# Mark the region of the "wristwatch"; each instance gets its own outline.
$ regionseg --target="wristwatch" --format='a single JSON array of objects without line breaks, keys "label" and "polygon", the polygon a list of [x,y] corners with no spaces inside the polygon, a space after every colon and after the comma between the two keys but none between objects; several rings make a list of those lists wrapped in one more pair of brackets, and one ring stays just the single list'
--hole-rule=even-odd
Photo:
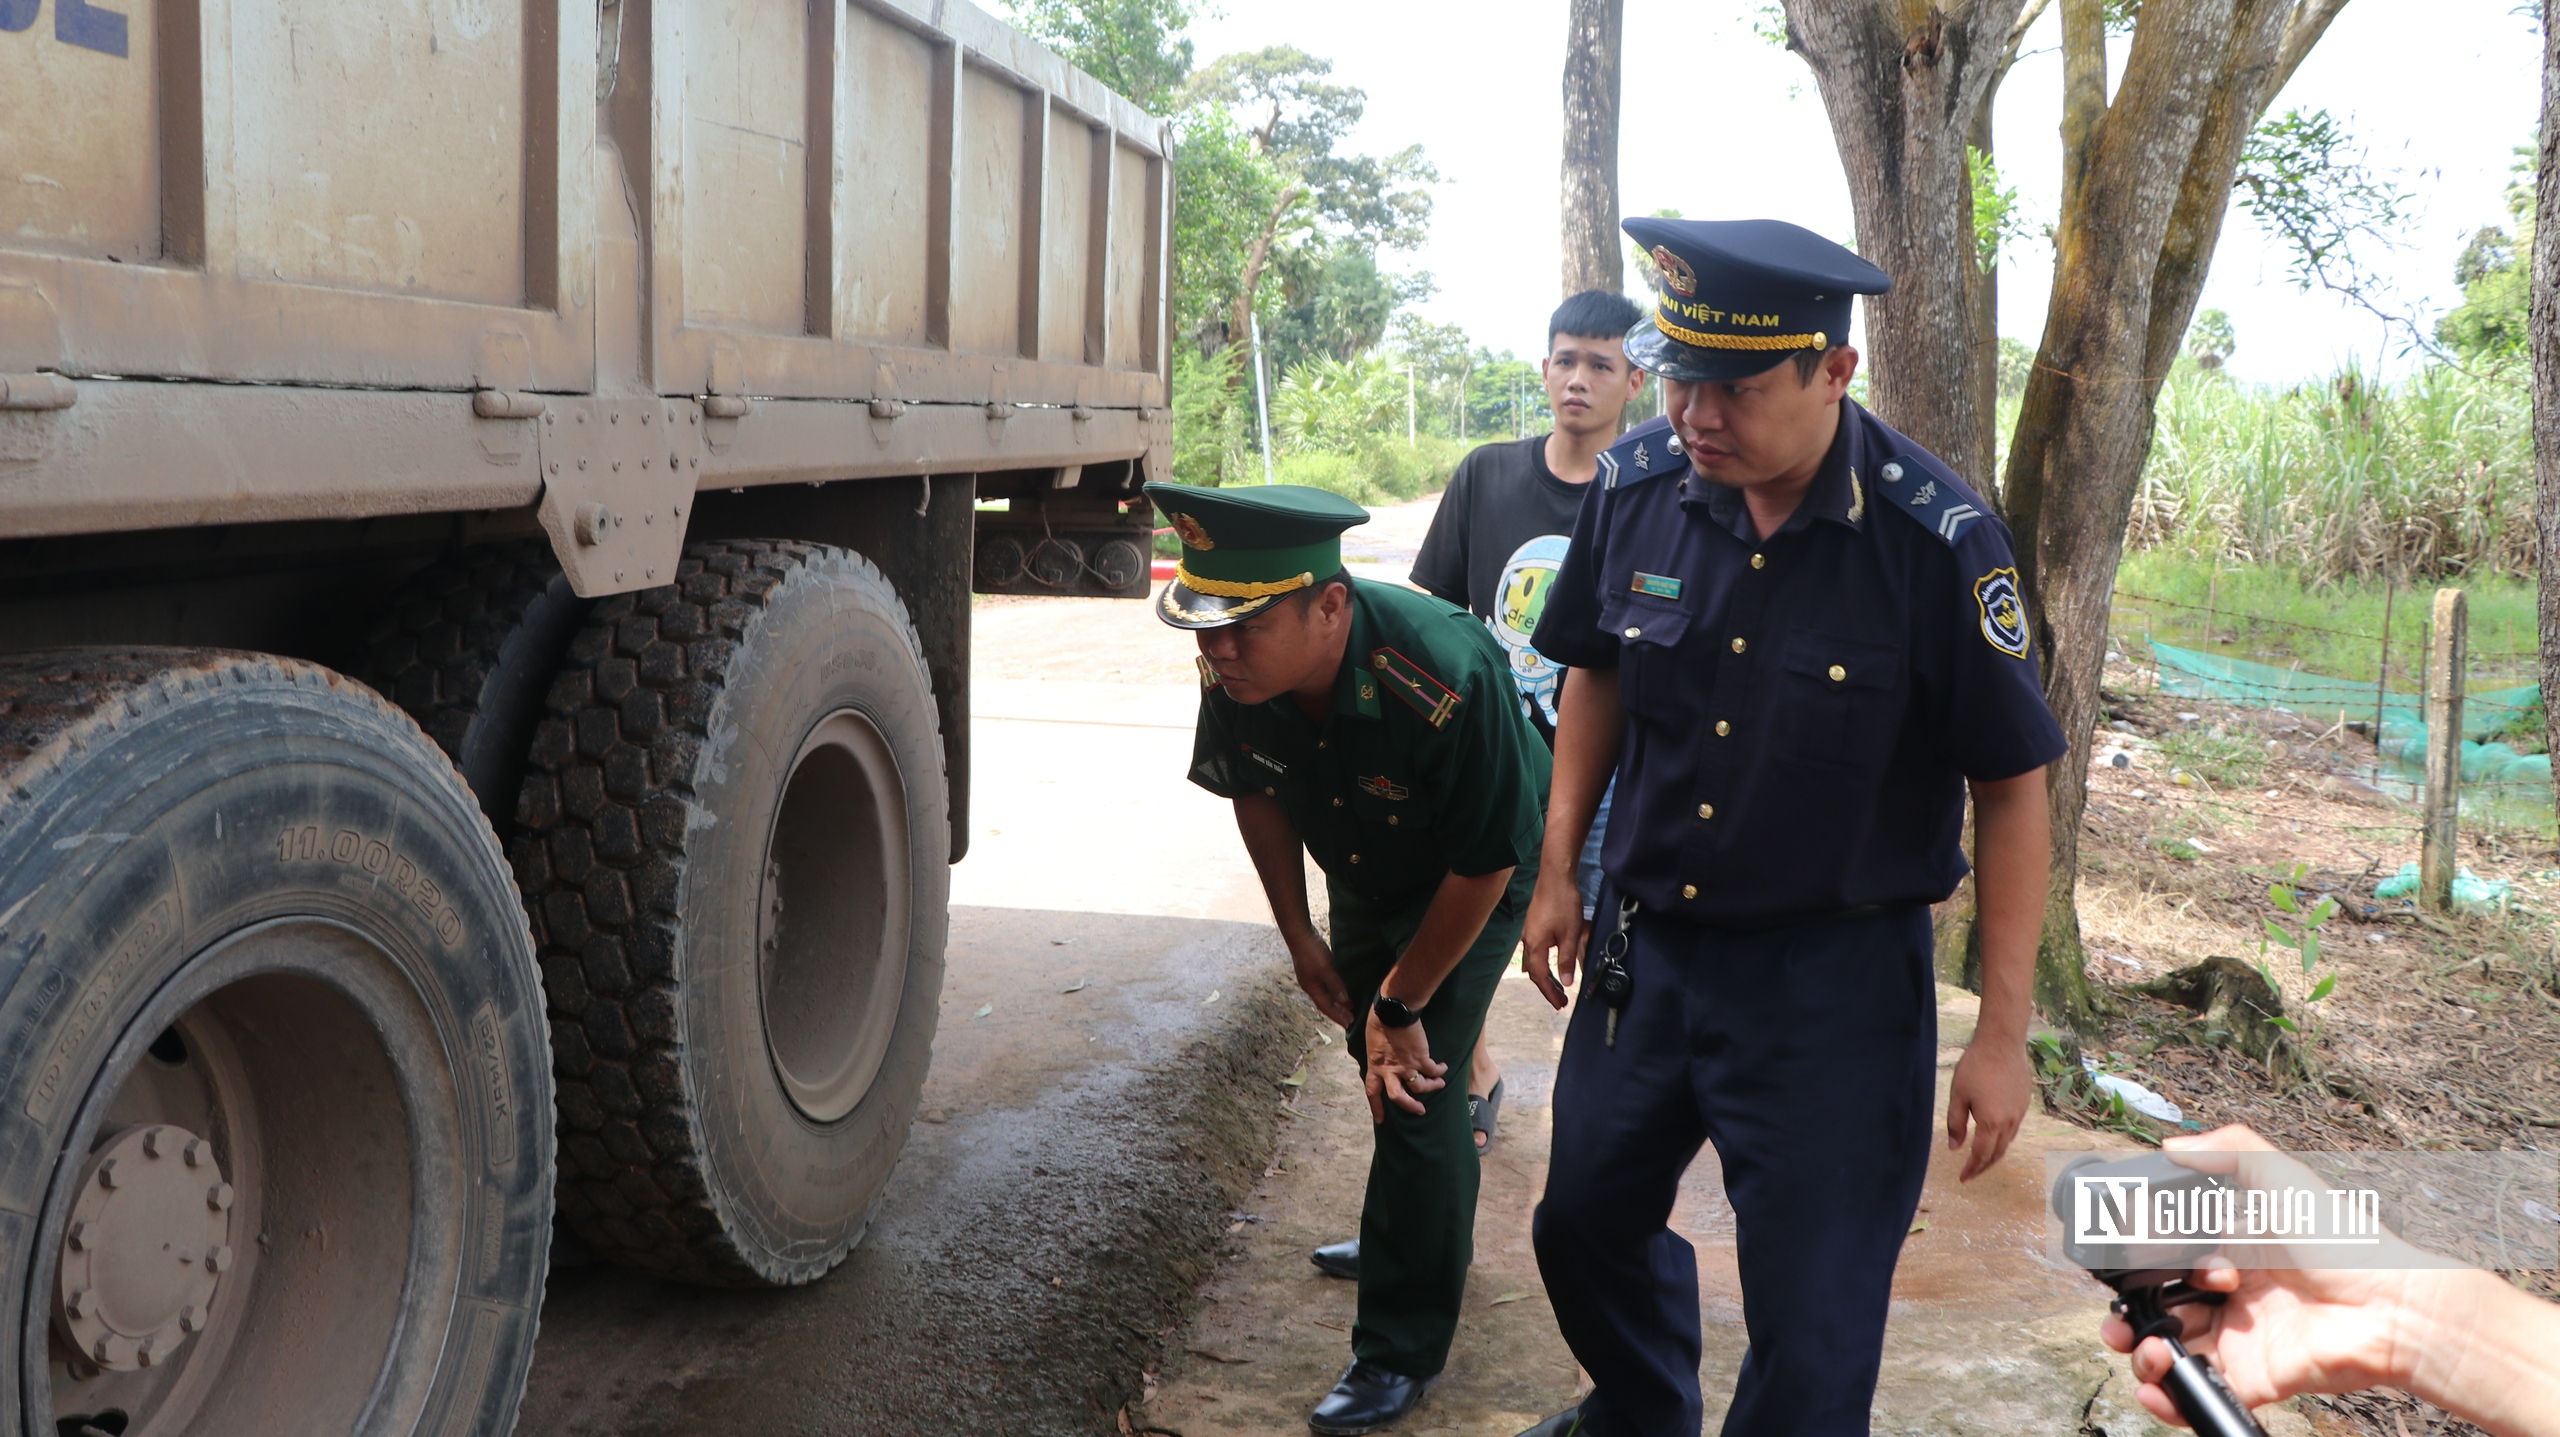
[{"label": "wristwatch", "polygon": [[1386,1028],[1400,1029],[1410,1026],[1419,1021],[1419,1013],[1400,999],[1381,993],[1373,1001],[1373,1012],[1380,1024]]}]

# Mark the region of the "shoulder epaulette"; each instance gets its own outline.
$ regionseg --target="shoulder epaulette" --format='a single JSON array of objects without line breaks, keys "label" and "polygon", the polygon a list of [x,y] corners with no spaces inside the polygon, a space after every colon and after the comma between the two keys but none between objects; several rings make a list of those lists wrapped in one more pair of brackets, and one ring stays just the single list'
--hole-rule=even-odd
[{"label": "shoulder epaulette", "polygon": [[1952,549],[1967,530],[1992,517],[1989,503],[1932,457],[1911,445],[1897,450],[1877,469],[1877,494],[1887,508],[1894,509],[1936,533]]},{"label": "shoulder epaulette", "polygon": [[1381,677],[1383,686],[1412,708],[1437,730],[1444,727],[1463,701],[1462,696],[1393,647],[1380,647],[1371,653],[1371,664]]},{"label": "shoulder epaulette", "polygon": [[1666,418],[1657,416],[1634,427],[1600,455],[1598,476],[1604,490],[1627,487],[1664,474],[1683,472],[1689,467]]}]

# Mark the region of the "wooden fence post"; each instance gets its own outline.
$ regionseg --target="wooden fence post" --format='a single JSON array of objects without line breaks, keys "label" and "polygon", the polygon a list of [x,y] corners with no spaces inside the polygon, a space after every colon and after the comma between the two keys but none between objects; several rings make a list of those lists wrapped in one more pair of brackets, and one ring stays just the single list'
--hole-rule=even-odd
[{"label": "wooden fence post", "polygon": [[2427,735],[2420,894],[2422,907],[2439,912],[2449,911],[2457,864],[2456,843],[2467,642],[2467,599],[2462,589],[2438,589],[2434,603],[2428,660],[2426,709]]}]

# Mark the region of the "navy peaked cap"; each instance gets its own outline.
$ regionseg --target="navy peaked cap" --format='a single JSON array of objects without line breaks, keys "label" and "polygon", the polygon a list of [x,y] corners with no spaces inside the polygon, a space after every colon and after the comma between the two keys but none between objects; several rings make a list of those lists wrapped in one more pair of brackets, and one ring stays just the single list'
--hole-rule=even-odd
[{"label": "navy peaked cap", "polygon": [[1765,371],[1795,352],[1845,343],[1854,295],[1887,293],[1891,277],[1850,250],[1801,226],[1769,219],[1714,221],[1636,217],[1623,222],[1624,231],[1647,251],[1661,282],[1656,312],[1627,335],[1626,351],[1633,364],[1664,377],[1692,382],[1734,379]]}]

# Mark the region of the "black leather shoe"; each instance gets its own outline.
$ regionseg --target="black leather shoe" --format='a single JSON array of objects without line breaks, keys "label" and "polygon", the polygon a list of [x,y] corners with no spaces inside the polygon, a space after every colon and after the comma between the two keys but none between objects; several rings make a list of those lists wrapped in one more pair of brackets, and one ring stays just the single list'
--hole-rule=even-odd
[{"label": "black leather shoe", "polygon": [[1579,1405],[1557,1414],[1520,1433],[1517,1437],[1576,1437],[1582,1426]]},{"label": "black leather shoe", "polygon": [[1311,1262],[1319,1270],[1329,1276],[1356,1281],[1360,1274],[1360,1240],[1356,1238],[1315,1249],[1311,1256]]},{"label": "black leather shoe", "polygon": [[1418,1379],[1403,1377],[1367,1360],[1355,1359],[1328,1395],[1319,1404],[1309,1418],[1310,1431],[1329,1437],[1351,1437],[1379,1430],[1404,1418],[1436,1383],[1437,1378]]}]

